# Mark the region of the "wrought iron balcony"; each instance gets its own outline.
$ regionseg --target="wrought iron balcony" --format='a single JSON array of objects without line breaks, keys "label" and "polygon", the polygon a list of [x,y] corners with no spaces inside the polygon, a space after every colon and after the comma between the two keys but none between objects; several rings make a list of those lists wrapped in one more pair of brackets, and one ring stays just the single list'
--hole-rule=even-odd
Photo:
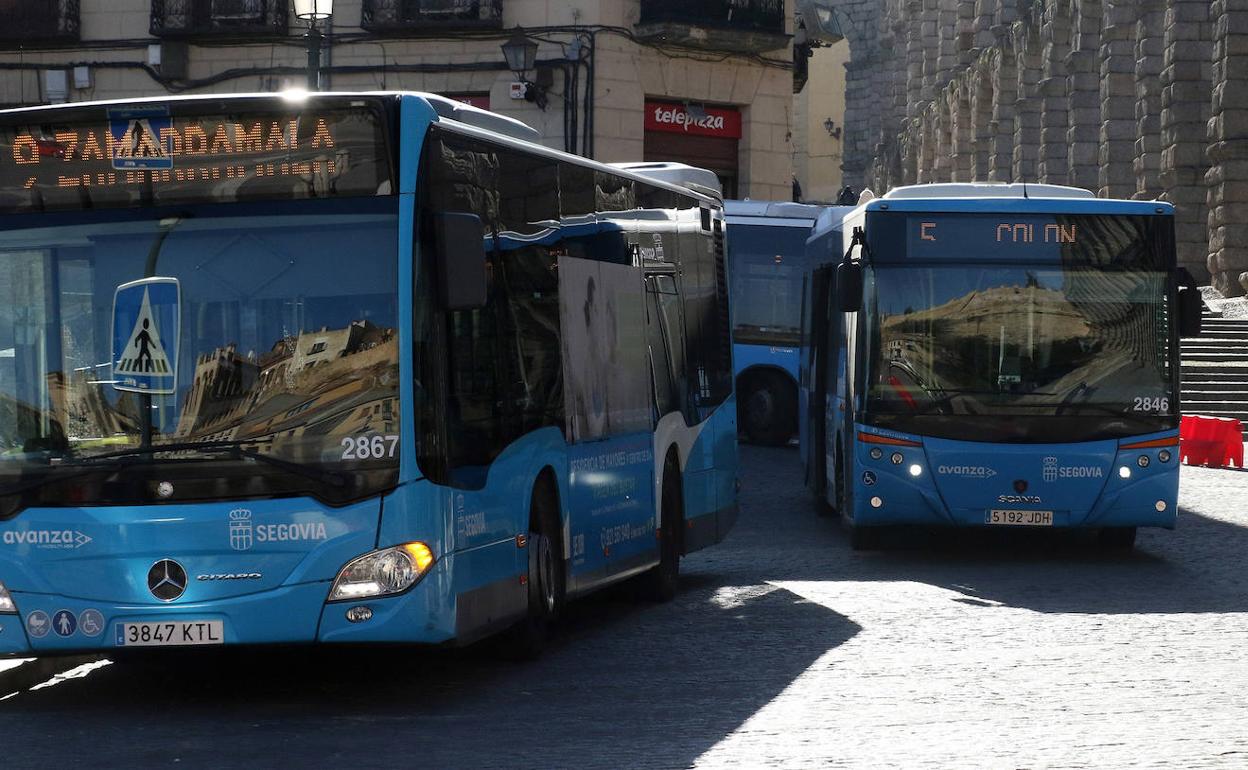
[{"label": "wrought iron balcony", "polygon": [[152,0],[150,32],[154,35],[164,37],[214,36],[219,37],[249,37],[284,36],[288,29],[288,0]]},{"label": "wrought iron balcony", "polygon": [[0,46],[11,47],[19,44],[38,43],[75,42],[79,40],[79,0],[0,0],[0,42]]},{"label": "wrought iron balcony", "polygon": [[711,50],[746,53],[758,53],[784,48],[790,39],[785,30],[785,0],[641,0],[641,13],[636,32],[638,37],[648,42],[667,43]]},{"label": "wrought iron balcony", "polygon": [[501,0],[364,0],[360,25],[365,29],[378,34],[418,34],[427,30],[436,31],[457,28],[502,28]]}]

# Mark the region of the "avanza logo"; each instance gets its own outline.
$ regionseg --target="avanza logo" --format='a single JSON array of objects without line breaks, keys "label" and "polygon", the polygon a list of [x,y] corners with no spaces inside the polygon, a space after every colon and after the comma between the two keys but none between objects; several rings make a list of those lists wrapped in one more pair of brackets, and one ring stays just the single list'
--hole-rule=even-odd
[{"label": "avanza logo", "polygon": [[942,475],[951,475],[964,478],[971,478],[984,479],[991,478],[997,475],[997,471],[991,468],[984,466],[960,465],[940,465],[937,469],[938,473]]},{"label": "avanza logo", "polygon": [[76,530],[8,530],[3,533],[3,544],[8,545],[27,545],[42,549],[77,549],[91,542],[93,538]]}]

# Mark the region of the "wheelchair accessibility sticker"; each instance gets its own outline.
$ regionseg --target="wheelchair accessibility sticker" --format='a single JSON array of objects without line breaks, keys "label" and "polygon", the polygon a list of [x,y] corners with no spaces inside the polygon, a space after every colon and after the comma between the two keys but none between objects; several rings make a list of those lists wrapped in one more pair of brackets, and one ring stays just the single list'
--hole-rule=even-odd
[{"label": "wheelchair accessibility sticker", "polygon": [[171,394],[175,392],[177,355],[179,336],[180,287],[176,278],[154,277],[121,285],[117,288],[114,301],[112,338],[113,386],[116,390],[157,394]]}]

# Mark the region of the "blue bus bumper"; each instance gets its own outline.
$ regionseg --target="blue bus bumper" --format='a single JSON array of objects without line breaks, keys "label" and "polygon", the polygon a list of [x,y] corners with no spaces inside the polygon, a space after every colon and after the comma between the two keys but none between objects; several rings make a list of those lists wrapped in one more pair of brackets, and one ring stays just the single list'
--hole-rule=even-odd
[{"label": "blue bus bumper", "polygon": [[[987,526],[992,510],[1051,511],[1053,528],[1148,527],[1175,528],[1177,523],[1179,462],[1177,436],[1171,432],[1125,440],[1066,445],[1000,445],[911,437],[859,427],[855,449],[853,519],[858,526],[910,525],[968,527]],[[1173,447],[1124,448],[1134,443],[1174,436]],[[878,444],[861,440],[863,434],[921,444],[917,446]],[[872,448],[880,449],[878,458],[870,456]]]},{"label": "blue bus bumper", "polygon": [[[223,621],[222,645],[278,645],[285,644],[395,642],[436,645],[450,641],[456,637],[456,600],[447,589],[450,558],[439,561],[424,578],[406,593],[392,597],[326,604],[330,581],[324,581],[284,586],[261,592],[217,600],[166,606],[138,605],[111,605],[46,594],[12,593],[19,614],[0,615],[0,657],[21,657],[88,653],[105,654],[122,650],[120,624],[130,622]],[[70,633],[58,633],[55,622],[32,625],[32,617],[51,621],[67,611],[74,619]],[[91,610],[103,617],[103,627],[91,635],[79,619],[88,617]],[[348,621],[347,610],[367,606],[372,614],[365,622]]]}]

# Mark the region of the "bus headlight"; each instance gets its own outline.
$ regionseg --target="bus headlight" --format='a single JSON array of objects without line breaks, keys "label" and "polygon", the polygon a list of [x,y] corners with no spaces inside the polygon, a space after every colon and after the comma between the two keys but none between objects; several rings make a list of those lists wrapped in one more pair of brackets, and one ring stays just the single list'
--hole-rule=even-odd
[{"label": "bus headlight", "polygon": [[1171,458],[1171,453],[1167,450],[1162,449],[1158,454],[1158,458],[1160,462],[1165,463],[1169,462]]},{"label": "bus headlight", "polygon": [[1140,455],[1137,459],[1137,465],[1141,468],[1145,468],[1149,466],[1150,462],[1150,457],[1147,455]]},{"label": "bus headlight", "polygon": [[10,594],[4,584],[0,581],[0,614],[17,614],[17,609]]},{"label": "bus headlight", "polygon": [[435,560],[432,552],[425,543],[413,542],[372,552],[356,558],[344,566],[336,578],[328,598],[329,602],[378,597],[400,593],[414,585],[432,566]]},{"label": "bus headlight", "polygon": [[870,457],[874,460],[880,460],[883,456],[883,450],[878,447],[872,447],[869,452]]},{"label": "bus headlight", "polygon": [[890,458],[892,464],[897,465],[901,465],[904,460],[904,456],[899,452],[894,452]]}]

